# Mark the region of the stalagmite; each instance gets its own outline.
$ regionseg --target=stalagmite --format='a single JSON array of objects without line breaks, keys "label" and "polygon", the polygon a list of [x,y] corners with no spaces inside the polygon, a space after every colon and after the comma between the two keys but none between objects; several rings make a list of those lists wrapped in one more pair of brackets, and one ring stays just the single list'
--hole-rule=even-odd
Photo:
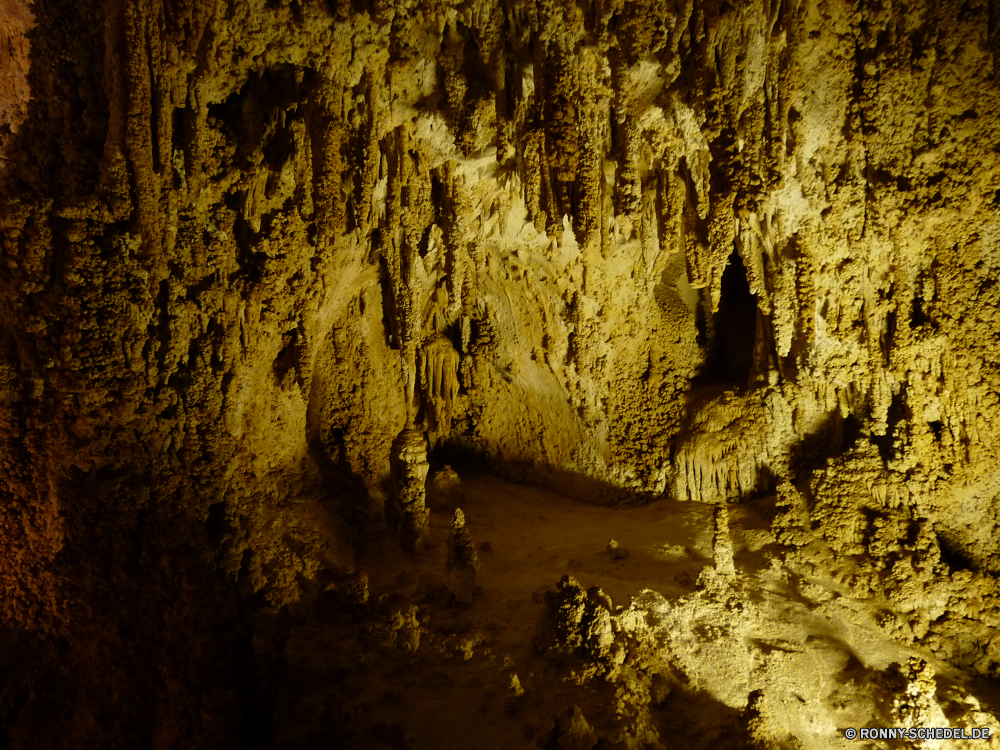
[{"label": "stalagmite", "polygon": [[466,526],[464,514],[461,509],[456,509],[452,521],[448,544],[447,568],[450,575],[450,587],[456,602],[466,606],[471,605],[476,589],[476,578],[479,571],[479,561],[476,547]]},{"label": "stalagmite", "polygon": [[713,550],[713,558],[715,571],[722,576],[731,577],[735,575],[734,554],[729,521],[729,508],[727,502],[721,501],[715,507],[714,515]]},{"label": "stalagmite", "polygon": [[429,468],[427,460],[427,443],[423,432],[409,425],[403,429],[392,443],[390,458],[390,485],[389,496],[385,503],[385,517],[389,527],[407,552],[417,552],[422,549],[427,529],[427,517],[429,512],[425,505],[426,479]]},{"label": "stalagmite", "polygon": [[557,720],[555,733],[556,739],[556,747],[560,750],[591,750],[596,746],[598,738],[592,727],[587,721],[579,706],[573,705]]}]

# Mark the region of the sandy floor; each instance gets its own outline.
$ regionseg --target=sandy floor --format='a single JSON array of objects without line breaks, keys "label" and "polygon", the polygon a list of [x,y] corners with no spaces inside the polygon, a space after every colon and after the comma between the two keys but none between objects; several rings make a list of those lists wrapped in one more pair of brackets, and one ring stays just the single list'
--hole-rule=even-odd
[{"label": "sandy floor", "polygon": [[[446,561],[451,512],[432,512],[430,548],[417,558],[406,557],[387,535],[362,554],[358,566],[368,572],[373,602],[387,612],[416,605],[422,630],[419,649],[370,649],[358,641],[356,652],[320,615],[295,629],[287,651],[291,681],[298,684],[282,737],[289,747],[311,747],[306,738],[320,736],[330,722],[370,727],[342,743],[344,747],[465,749],[544,747],[557,717],[578,704],[595,724],[614,725],[622,688],[597,679],[582,688],[533,647],[532,639],[546,610],[544,594],[568,573],[585,587],[598,586],[611,597],[619,614],[639,594],[656,611],[663,644],[689,683],[651,711],[664,747],[723,747],[753,691],[760,691],[777,731],[809,748],[857,747],[843,739],[843,728],[868,724],[890,726],[880,674],[893,662],[904,663],[912,654],[927,659],[937,670],[938,699],[962,701],[972,692],[982,699],[991,691],[925,654],[893,642],[874,623],[885,602],[855,599],[836,582],[773,566],[766,512],[747,505],[731,506],[731,527],[738,576],[722,594],[698,588],[699,575],[712,561],[713,506],[663,500],[644,507],[612,508],[583,504],[551,492],[520,486],[487,475],[464,475],[461,506],[480,557],[479,592],[470,608],[448,606]],[[629,555],[619,560],[606,549],[613,538]]]}]

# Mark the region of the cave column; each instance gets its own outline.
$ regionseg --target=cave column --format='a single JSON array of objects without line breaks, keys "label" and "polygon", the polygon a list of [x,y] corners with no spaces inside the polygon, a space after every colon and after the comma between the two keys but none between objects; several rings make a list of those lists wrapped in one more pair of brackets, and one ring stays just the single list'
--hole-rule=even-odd
[{"label": "cave column", "polygon": [[420,552],[423,548],[428,526],[429,511],[426,506],[426,480],[429,468],[427,457],[427,443],[424,432],[409,423],[398,435],[391,446],[390,465],[390,492],[385,504],[385,515],[387,523],[407,552]]}]

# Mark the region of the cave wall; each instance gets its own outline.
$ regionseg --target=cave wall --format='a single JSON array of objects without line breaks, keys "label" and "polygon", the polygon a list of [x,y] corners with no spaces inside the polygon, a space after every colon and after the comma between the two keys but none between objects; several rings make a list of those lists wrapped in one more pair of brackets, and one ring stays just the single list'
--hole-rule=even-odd
[{"label": "cave wall", "polygon": [[[700,2],[225,2],[61,0],[32,6],[33,23],[18,5],[0,26],[0,138],[3,150],[0,287],[2,406],[0,574],[4,622],[46,634],[51,676],[76,664],[103,693],[146,679],[149,695],[130,713],[110,715],[85,681],[60,685],[80,708],[79,732],[139,733],[154,746],[211,744],[233,735],[255,699],[249,675],[276,645],[247,612],[276,612],[301,597],[303,583],[351,570],[353,521],[376,514],[386,490],[389,444],[410,417],[428,431],[432,444],[517,478],[576,487],[598,500],[663,493],[694,500],[742,499],[808,476],[855,441],[876,447],[880,459],[864,502],[903,507],[932,520],[944,544],[972,567],[996,571],[997,474],[991,427],[1000,415],[994,350],[1000,329],[997,50],[994,3]],[[45,712],[13,697],[4,710]]]}]

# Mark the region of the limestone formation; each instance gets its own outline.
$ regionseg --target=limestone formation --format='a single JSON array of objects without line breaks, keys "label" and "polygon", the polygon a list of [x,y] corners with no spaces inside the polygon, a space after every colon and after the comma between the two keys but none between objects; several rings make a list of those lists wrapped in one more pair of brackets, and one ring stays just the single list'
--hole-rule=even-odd
[{"label": "limestone formation", "polygon": [[913,727],[930,726],[943,717],[936,699],[935,671],[927,662],[917,657],[911,657],[903,667],[896,665],[896,671],[905,681],[905,687],[900,696],[893,700],[892,714],[902,727]]},{"label": "limestone formation", "polygon": [[447,337],[439,333],[424,343],[422,354],[421,384],[425,395],[431,429],[436,436],[447,438],[451,430],[451,421],[454,411],[459,390],[458,373],[460,356]]},{"label": "limestone formation", "polygon": [[727,502],[723,501],[716,505],[714,515],[713,554],[714,564],[716,572],[723,576],[731,577],[735,574],[733,544],[730,532],[729,517],[729,508]]},{"label": "limestone formation", "polygon": [[0,5],[0,170],[4,167],[6,159],[6,145],[11,135],[16,134],[27,113],[30,94],[28,75],[30,64],[30,43],[26,35],[33,22],[26,3],[5,0]]},{"label": "limestone formation", "polygon": [[416,553],[422,549],[427,530],[426,481],[429,465],[427,461],[427,443],[423,432],[413,427],[407,427],[399,433],[391,448],[390,467],[390,492],[385,504],[385,518],[389,527],[399,540],[405,550]]},{"label": "limestone formation", "polygon": [[445,466],[434,473],[427,485],[427,504],[433,510],[440,510],[451,514],[459,505],[461,501],[461,479],[457,472],[449,465]]},{"label": "limestone formation", "polygon": [[561,750],[593,750],[598,741],[598,736],[587,721],[580,707],[573,704],[557,721],[555,730],[556,746]]},{"label": "limestone formation", "polygon": [[456,509],[452,521],[448,544],[447,568],[451,578],[451,589],[457,603],[467,606],[471,604],[476,590],[476,577],[479,570],[479,561],[476,547],[466,526],[465,517],[461,509]]},{"label": "limestone formation", "polygon": [[[0,744],[14,748],[405,748],[530,747],[837,747],[845,727],[875,723],[998,726],[989,695],[1000,674],[1000,366],[1000,12],[995,1],[701,0],[0,0]],[[460,514],[459,504],[493,551],[483,567]]]}]

